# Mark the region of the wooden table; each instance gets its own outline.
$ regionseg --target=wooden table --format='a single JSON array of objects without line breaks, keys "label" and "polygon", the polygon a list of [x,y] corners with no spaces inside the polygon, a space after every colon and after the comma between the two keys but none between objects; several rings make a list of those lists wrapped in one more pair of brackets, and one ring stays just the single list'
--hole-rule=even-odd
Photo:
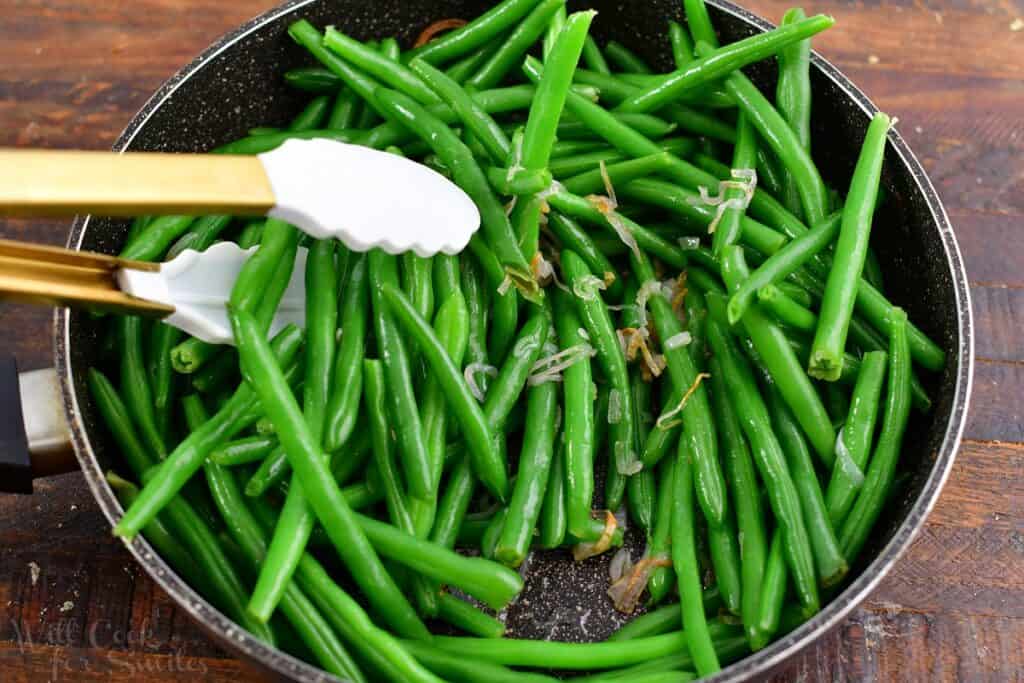
[{"label": "wooden table", "polygon": [[[1024,667],[1024,347],[1024,243],[1019,228],[1024,211],[1024,4],[992,1],[854,3],[826,0],[805,8],[834,15],[839,23],[815,44],[886,111],[900,117],[900,129],[921,158],[948,207],[968,267],[977,328],[977,368],[970,420],[953,475],[919,539],[873,596],[834,634],[806,652],[780,680],[1018,680]],[[257,674],[210,642],[114,541],[79,474],[39,482],[34,497],[0,496],[0,678],[7,681],[123,681],[246,680]],[[133,113],[165,78],[225,31],[274,4],[273,0],[218,2],[211,0],[6,0],[0,21],[0,146],[108,148]],[[0,353],[14,353],[24,369],[51,363],[50,310],[6,305],[0,307]],[[58,244],[66,238],[66,223],[5,221],[1,236]],[[789,4],[783,0],[746,0],[760,15],[779,18]]]}]

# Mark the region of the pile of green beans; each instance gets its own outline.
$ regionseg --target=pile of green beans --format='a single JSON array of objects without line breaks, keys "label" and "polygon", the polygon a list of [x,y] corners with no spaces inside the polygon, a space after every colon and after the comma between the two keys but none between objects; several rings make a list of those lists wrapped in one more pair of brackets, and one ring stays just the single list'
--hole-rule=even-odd
[{"label": "pile of green beans", "polygon": [[[703,0],[684,0],[687,22],[666,25],[674,63],[667,67],[615,41],[602,46],[590,34],[594,11],[567,13],[565,0],[504,0],[482,16],[422,46],[404,51],[394,37],[371,43],[299,20],[288,31],[310,61],[282,77],[311,101],[285,128],[259,129],[213,152],[254,155],[295,137],[341,140],[407,156],[451,177],[481,209],[482,229],[458,256],[352,252],[339,242],[311,240],[278,219],[244,223],[230,216],[139,218],[122,256],[157,261],[225,239],[257,249],[239,275],[227,306],[236,348],[220,348],[139,318],[107,318],[116,354],[88,374],[93,401],[123,456],[108,478],[127,510],[113,532],[127,540],[141,533],[191,584],[253,635],[352,681],[551,681],[545,670],[592,671],[579,680],[691,680],[763,647],[818,611],[860,557],[899,480],[899,453],[912,410],[928,411],[927,376],[943,368],[944,353],[887,298],[870,238],[873,221],[886,214],[880,187],[890,119],[879,113],[870,121],[850,185],[829,188],[811,155],[810,39],[834,21],[792,8],[777,29],[721,47]],[[554,643],[507,639],[501,613],[522,592],[529,553],[571,548],[577,563],[622,546],[629,534],[646,543],[646,552],[608,586],[616,609],[643,614],[604,643]],[[307,330],[271,327],[300,245],[306,249]],[[764,58],[778,61],[774,102],[739,70]],[[466,637],[430,634],[439,620]]]}]

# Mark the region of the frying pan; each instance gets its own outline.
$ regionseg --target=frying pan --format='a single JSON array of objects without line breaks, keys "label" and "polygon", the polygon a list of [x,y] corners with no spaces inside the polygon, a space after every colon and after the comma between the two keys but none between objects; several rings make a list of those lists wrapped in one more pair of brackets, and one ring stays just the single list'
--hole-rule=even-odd
[{"label": "frying pan", "polygon": [[[913,415],[901,457],[901,470],[908,473],[892,497],[844,588],[818,615],[767,648],[728,667],[709,681],[738,681],[764,677],[838,624],[883,578],[910,543],[936,501],[953,464],[965,422],[973,368],[973,332],[967,282],[961,256],[945,211],[921,166],[898,133],[890,135],[883,180],[888,199],[876,218],[872,240],[883,266],[888,294],[949,354],[943,373],[925,378],[936,401],[929,415]],[[284,86],[282,72],[312,62],[285,34],[288,24],[303,17],[322,27],[331,23],[361,40],[396,35],[407,44],[431,21],[449,17],[473,18],[491,3],[468,0],[294,0],[253,20],[222,38],[165,84],[131,122],[114,146],[116,150],[200,152],[243,136],[250,127],[285,124],[302,106],[301,96]],[[60,308],[54,318],[55,370],[33,372],[16,378],[12,364],[0,365],[6,400],[0,400],[0,446],[0,479],[7,488],[31,489],[31,477],[62,469],[72,449],[98,504],[113,525],[123,512],[103,474],[118,463],[119,453],[102,426],[85,385],[86,369],[98,361],[100,324],[89,315]],[[576,565],[564,552],[533,555],[526,572],[527,588],[507,616],[509,636],[584,641],[603,639],[624,622],[604,594],[608,581],[607,556]],[[827,181],[846,188],[874,105],[830,63],[813,55],[813,154]],[[218,642],[278,677],[304,681],[337,679],[251,637],[190,588],[139,535],[128,548],[153,579]],[[666,31],[668,19],[683,20],[680,0],[598,0],[584,4],[600,10],[593,29],[599,40],[617,39],[662,68],[672,65]],[[85,216],[74,222],[67,246],[113,254],[119,251],[127,235],[126,222]],[[771,28],[770,24],[724,0],[708,0],[713,20],[727,42]],[[763,64],[747,70],[758,85],[770,92],[775,80],[774,66]],[[634,558],[639,554],[638,540],[633,538]]]}]

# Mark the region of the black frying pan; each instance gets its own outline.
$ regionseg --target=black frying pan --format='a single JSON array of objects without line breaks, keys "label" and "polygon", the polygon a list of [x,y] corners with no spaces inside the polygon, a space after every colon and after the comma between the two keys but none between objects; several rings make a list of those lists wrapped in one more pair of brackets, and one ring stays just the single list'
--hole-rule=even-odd
[{"label": "black frying pan", "polygon": [[[873,245],[882,262],[890,296],[947,351],[949,360],[941,376],[929,378],[936,405],[928,416],[914,414],[904,446],[902,468],[911,474],[889,504],[843,591],[813,619],[761,652],[732,665],[710,680],[735,681],[763,676],[834,627],[878,584],[918,532],[950,471],[964,425],[973,367],[972,324],[965,271],[948,219],[925,173],[899,135],[891,135],[883,179],[888,199],[873,230]],[[251,127],[284,124],[302,105],[301,97],[284,86],[281,75],[287,69],[312,62],[286,35],[287,25],[303,16],[319,26],[332,24],[362,40],[396,35],[408,44],[430,21],[451,17],[472,18],[491,3],[465,0],[295,0],[254,20],[227,35],[170,80],[151,99],[115,144],[115,149],[181,152],[203,151],[240,137]],[[85,370],[97,360],[100,328],[90,316],[62,309],[54,315],[56,376],[44,372],[22,380],[22,396],[33,447],[49,434],[49,453],[59,451],[62,432],[69,433],[79,463],[101,508],[113,524],[123,512],[102,474],[120,458],[101,425],[85,386]],[[509,636],[579,641],[602,640],[624,622],[604,594],[608,581],[607,556],[576,565],[565,552],[537,553],[528,564],[525,594],[508,612]],[[832,66],[815,55],[811,79],[814,92],[814,156],[826,179],[839,188],[846,186],[874,105]],[[138,537],[129,548],[148,573],[217,641],[277,675],[305,681],[334,679],[321,671],[248,636],[189,587]],[[670,66],[667,20],[683,20],[680,0],[600,0],[584,3],[599,10],[594,29],[599,39],[615,38],[661,67]],[[86,218],[74,222],[68,246],[112,254],[120,251],[128,227],[124,221]],[[722,0],[709,0],[713,18],[725,41],[732,41],[771,27],[766,22]],[[759,86],[773,88],[775,73],[767,63],[749,71]],[[17,413],[4,423],[21,421]]]}]

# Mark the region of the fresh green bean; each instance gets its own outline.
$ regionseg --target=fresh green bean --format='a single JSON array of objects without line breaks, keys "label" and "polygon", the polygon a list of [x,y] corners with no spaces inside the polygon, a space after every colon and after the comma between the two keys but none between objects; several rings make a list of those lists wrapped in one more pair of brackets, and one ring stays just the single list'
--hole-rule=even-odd
[{"label": "fresh green bean", "polygon": [[[563,441],[556,450],[549,475],[549,480],[541,510],[539,524],[539,536],[538,543],[542,549],[552,549],[562,545],[566,536],[568,524],[565,446]],[[593,478],[591,477],[589,485],[593,491]],[[589,501],[587,513],[589,516]]]},{"label": "fresh green bean", "polygon": [[297,476],[314,511],[326,530],[339,554],[368,599],[397,632],[424,639],[428,633],[408,602],[385,570],[330,474],[325,457],[321,457],[322,450],[314,439],[287,385],[279,366],[252,316],[245,312],[230,308],[229,312],[244,372],[251,387],[260,398],[263,408],[278,428],[278,435],[287,453],[289,463]]},{"label": "fresh green bean", "polygon": [[365,384],[364,396],[365,410],[370,419],[370,429],[372,442],[373,461],[382,485],[386,505],[391,523],[396,527],[408,533],[414,533],[414,525],[391,444],[391,419],[386,399],[386,381],[382,363],[378,360],[365,359],[363,372]]},{"label": "fresh green bean", "polygon": [[353,127],[361,105],[358,95],[350,89],[344,87],[339,83],[339,90],[335,98],[329,115],[325,125],[328,130],[343,131]]},{"label": "fresh green bean", "polygon": [[[551,172],[545,168],[539,171],[527,171],[523,169],[514,169],[495,167],[488,167],[486,173],[490,184],[499,194],[507,196],[533,195],[547,189],[551,186],[553,179]],[[520,235],[518,229],[516,235]]]},{"label": "fresh green bean", "polygon": [[[702,603],[702,590],[696,554],[696,525],[695,521],[696,507],[694,500],[694,469],[686,443],[681,440],[675,467],[675,489],[673,498],[671,532],[671,547],[673,566],[676,574],[681,601],[682,620],[685,630],[685,642],[699,674],[705,676],[716,672],[720,667],[713,645]],[[629,641],[634,644],[640,641]]]},{"label": "fresh green bean", "polygon": [[565,26],[568,18],[568,14],[567,10],[564,6],[556,10],[549,21],[546,32],[542,40],[541,52],[543,60],[547,62],[556,41],[559,35]]},{"label": "fresh green bean", "polygon": [[398,281],[396,258],[376,248],[368,254],[368,270],[377,347],[386,372],[389,402],[393,419],[404,426],[397,433],[400,459],[409,495],[414,498],[424,499],[430,495],[432,477],[430,462],[412,384],[410,364],[406,347],[384,293],[385,288],[389,285],[397,289]]},{"label": "fresh green bean", "polygon": [[866,473],[863,485],[855,503],[844,521],[839,535],[840,545],[845,556],[854,561],[859,554],[881,512],[894,480],[894,473],[909,415],[910,397],[910,358],[906,324],[906,314],[897,307],[891,323],[888,382],[881,430]]},{"label": "fresh green bean", "polygon": [[400,278],[402,290],[409,298],[417,312],[423,317],[429,320],[433,318],[434,308],[434,300],[432,276],[432,263],[430,258],[421,257],[410,251],[402,253],[399,257],[400,271]]},{"label": "fresh green bean", "polygon": [[547,486],[558,425],[556,424],[559,407],[557,384],[552,381],[545,381],[529,388],[527,395],[527,412],[516,482],[507,508],[508,512],[494,554],[495,558],[508,566],[517,567],[522,563],[528,552]]},{"label": "fresh green bean", "polygon": [[713,254],[720,258],[725,248],[739,240],[742,230],[742,223],[746,208],[752,198],[748,179],[744,184],[742,173],[755,170],[757,151],[757,136],[749,117],[741,113],[737,125],[737,138],[734,150],[730,172],[730,181],[735,174],[743,186],[722,189],[720,193],[724,201],[720,206],[726,207],[721,213],[713,237],[712,246]]},{"label": "fresh green bean", "polygon": [[504,0],[466,25],[450,32],[441,37],[407,53],[409,59],[417,57],[436,65],[459,57],[493,40],[521,20],[538,4],[539,0]]},{"label": "fresh green bean", "polygon": [[584,260],[590,270],[601,278],[607,288],[609,297],[615,300],[620,299],[622,292],[622,282],[616,275],[615,268],[594,241],[587,231],[582,228],[575,220],[557,211],[552,211],[548,216],[548,228],[558,239],[563,247],[572,250]]},{"label": "fresh green bean", "polygon": [[[611,386],[609,415],[608,419],[612,436],[611,451],[615,470],[626,477],[633,473],[638,459],[633,405],[625,359],[621,351],[613,324],[604,303],[594,287],[586,279],[594,277],[583,260],[572,251],[563,250],[561,254],[561,265],[566,282],[576,291],[587,293],[574,296],[577,311],[589,335],[591,344],[596,351],[597,358]],[[611,501],[609,505],[613,510],[616,506]]]},{"label": "fresh green bean", "polygon": [[[612,642],[625,641],[668,633],[678,629],[680,622],[680,606],[676,604],[671,604],[650,611],[630,621],[606,639]],[[716,614],[718,609],[721,605],[721,596],[717,587],[713,587],[702,590],[702,604],[705,614],[709,616]]]},{"label": "fresh green bean", "polygon": [[842,357],[851,317],[855,306],[856,292],[866,256],[888,133],[892,121],[884,114],[878,113],[873,118],[868,128],[843,210],[841,227],[835,249],[835,256],[827,282],[813,344],[808,371],[812,376],[831,381],[838,379],[842,369]]},{"label": "fresh green bean", "polygon": [[870,351],[863,356],[844,426],[840,429],[837,444],[837,466],[833,471],[826,495],[826,503],[832,523],[838,527],[846,517],[863,483],[863,472],[868,462],[873,439],[888,355],[883,351]]},{"label": "fresh green bean", "polygon": [[417,75],[447,104],[451,107],[460,121],[486,149],[495,163],[503,163],[509,155],[511,148],[511,143],[502,129],[486,111],[461,86],[439,70],[422,60],[413,60],[409,65],[411,70]]},{"label": "fresh green bean", "polygon": [[[717,81],[743,67],[775,54],[782,48],[809,37],[830,27],[835,22],[830,16],[818,15],[807,20],[755,35],[717,49],[712,49],[703,31],[691,24],[698,44],[699,59],[663,78],[661,82],[630,98],[618,107],[622,111],[644,112],[655,111],[675,100],[679,93]],[[705,51],[700,50],[701,41],[709,48]]]},{"label": "fresh green bean", "polygon": [[610,75],[611,71],[601,49],[590,34],[585,41],[581,58],[587,68],[595,72],[605,75]]},{"label": "fresh green bean", "polygon": [[474,201],[480,209],[483,233],[509,278],[527,298],[540,299],[542,295],[526,261],[516,242],[509,219],[490,187],[485,176],[470,151],[447,125],[432,115],[410,98],[394,91],[378,89],[374,96],[389,118],[409,127],[428,143],[453,172],[456,181]]},{"label": "fresh green bean", "polygon": [[153,398],[144,358],[142,332],[142,319],[135,316],[121,316],[116,322],[119,331],[120,349],[120,370],[121,388],[125,395],[129,412],[148,449],[161,461],[166,455],[166,449],[156,421]]},{"label": "fresh green bean", "polygon": [[332,379],[332,389],[327,405],[324,432],[324,447],[330,452],[338,450],[349,438],[356,423],[362,384],[362,363],[365,353],[365,341],[368,310],[368,292],[367,288],[368,268],[367,257],[361,253],[353,256],[340,306],[339,320],[342,334],[336,355]]},{"label": "fresh green bean", "polygon": [[502,47],[500,41],[495,41],[478,49],[452,64],[445,69],[445,73],[453,80],[460,84],[464,84],[485,65],[490,58]]},{"label": "fresh green bean", "polygon": [[[760,395],[751,371],[716,317],[712,315],[708,328],[709,343],[720,365],[726,387],[747,438],[763,481],[769,482],[768,490],[769,500],[777,522],[784,533],[787,557],[799,600],[806,614],[814,614],[820,607],[809,538],[802,516],[799,498],[780,445],[772,429],[768,411]],[[714,299],[709,296],[709,306]]]},{"label": "fresh green bean", "polygon": [[628,73],[649,74],[653,74],[653,71],[641,57],[617,41],[611,40],[605,45],[604,50],[605,56],[616,66],[618,71]]},{"label": "fresh green bean", "polygon": [[[658,489],[658,505],[655,517],[655,527],[648,541],[648,556],[663,559],[670,559],[672,523],[672,515],[675,493],[675,468],[676,458],[667,458],[658,467],[659,484]],[[648,579],[649,605],[657,605],[663,601],[671,589],[675,579],[675,574],[672,566],[657,566],[651,573]],[[673,607],[674,625],[680,624],[679,608]],[[677,439],[673,444],[679,443]]]},{"label": "fresh green bean", "polygon": [[260,436],[250,436],[223,444],[210,452],[209,459],[216,464],[224,466],[233,466],[249,464],[263,460],[277,445],[277,438]]},{"label": "fresh green bean", "polygon": [[[827,467],[831,468],[835,458],[835,433],[823,404],[806,374],[802,370],[799,359],[793,351],[783,331],[756,306],[748,308],[742,319],[743,327],[762,358],[779,390],[806,434],[818,456]],[[733,246],[726,249],[723,260],[723,275],[730,290],[734,293],[749,274],[742,249]]]},{"label": "fresh green bean", "polygon": [[[238,624],[265,642],[274,643],[273,635],[269,628],[249,616],[245,609],[245,589],[231,564],[203,519],[197,514],[183,497],[172,495],[161,518],[180,541],[207,581],[215,589],[210,595],[211,599],[228,613]],[[156,463],[137,436],[124,403],[109,380],[97,370],[90,368],[88,375],[89,388],[100,414],[117,444],[124,459],[134,474],[148,484],[146,475]],[[153,513],[140,527],[147,528],[157,517]],[[142,492],[128,509],[137,509]]]},{"label": "fresh green bean", "polygon": [[393,286],[384,283],[381,293],[395,319],[406,334],[412,337],[441,387],[466,441],[477,477],[500,500],[506,500],[509,490],[508,481],[504,463],[498,450],[493,447],[493,437],[483,410],[474,397],[464,378],[427,322],[420,317],[406,297]]},{"label": "fresh green bean", "polygon": [[710,365],[713,404],[717,418],[716,423],[723,450],[726,476],[735,506],[741,561],[741,596],[740,613],[748,639],[753,644],[756,633],[755,628],[760,607],[763,579],[767,554],[767,547],[764,516],[758,484],[750,452],[743,435],[739,420],[728,394],[719,360],[712,356]]},{"label": "fresh green bean", "polygon": [[327,26],[322,45],[378,81],[405,94],[423,104],[434,104],[440,101],[438,95],[419,77],[405,66],[390,59],[385,55],[342,33],[332,26]]},{"label": "fresh green bean", "polygon": [[811,258],[828,247],[839,233],[841,218],[840,214],[834,214],[811,230],[788,243],[772,255],[746,278],[733,294],[728,305],[729,322],[733,325],[737,324],[755,297],[759,289],[782,281],[792,273],[798,270]]},{"label": "fresh green bean", "polygon": [[785,554],[784,534],[781,529],[776,529],[773,535],[765,567],[762,589],[762,600],[759,611],[759,615],[751,642],[751,649],[759,650],[766,646],[779,630],[779,623],[784,603],[789,576]]},{"label": "fresh green bean", "polygon": [[758,302],[764,310],[780,322],[794,329],[806,332],[813,332],[817,319],[815,314],[792,299],[774,284],[763,287],[757,291]]},{"label": "fresh green bean", "polygon": [[693,41],[688,30],[676,21],[669,21],[669,36],[675,65],[677,69],[681,69],[694,60],[694,48]]},{"label": "fresh green bean", "polygon": [[603,190],[607,191],[606,182],[614,186],[628,183],[637,179],[660,173],[671,165],[672,155],[666,152],[642,157],[608,165],[601,164],[601,167],[574,176],[565,180],[563,184],[566,191],[580,196],[598,193]]},{"label": "fresh green bean", "polygon": [[515,671],[504,666],[445,652],[426,644],[408,642],[403,644],[422,664],[447,680],[455,680],[467,683],[554,683],[556,679],[541,674]]},{"label": "fresh green bean", "polygon": [[713,47],[718,47],[718,40],[708,12],[704,0],[684,0],[683,4],[688,26],[695,40],[704,42]]},{"label": "fresh green bean", "polygon": [[830,587],[842,580],[848,570],[848,564],[839,549],[835,531],[828,514],[819,481],[800,427],[782,398],[777,387],[769,387],[768,403],[772,416],[774,430],[787,459],[787,463],[800,498],[805,523],[815,557],[815,565],[823,587]]},{"label": "fresh green bean", "polygon": [[439,605],[440,609],[438,617],[444,621],[474,636],[486,638],[501,638],[505,632],[505,624],[466,601],[456,597],[444,591],[440,596]]},{"label": "fresh green bean", "polygon": [[[779,76],[776,88],[776,106],[804,148],[809,151],[811,147],[810,119],[811,113],[810,57],[811,43],[809,38],[781,49],[778,54]],[[800,195],[794,179],[788,171],[784,171],[782,179],[782,191],[779,196],[786,208],[797,216],[801,215]],[[806,19],[804,11],[799,6],[788,10],[784,15],[780,25],[790,25]]]},{"label": "fresh green bean", "polygon": [[187,231],[196,220],[195,216],[158,216],[130,240],[124,249],[120,252],[119,257],[128,260],[151,261],[157,260],[172,243]]},{"label": "fresh green bean", "polygon": [[532,10],[528,16],[516,25],[512,32],[501,42],[499,47],[480,69],[473,74],[466,82],[466,86],[478,90],[483,90],[495,87],[503,80],[508,73],[520,63],[523,56],[544,32],[556,11],[564,8],[566,0],[541,0]]},{"label": "fresh green bean", "polygon": [[289,123],[288,130],[292,132],[301,132],[318,129],[323,123],[329,113],[330,105],[330,99],[326,96],[322,95],[316,97],[309,101],[302,111]]}]

